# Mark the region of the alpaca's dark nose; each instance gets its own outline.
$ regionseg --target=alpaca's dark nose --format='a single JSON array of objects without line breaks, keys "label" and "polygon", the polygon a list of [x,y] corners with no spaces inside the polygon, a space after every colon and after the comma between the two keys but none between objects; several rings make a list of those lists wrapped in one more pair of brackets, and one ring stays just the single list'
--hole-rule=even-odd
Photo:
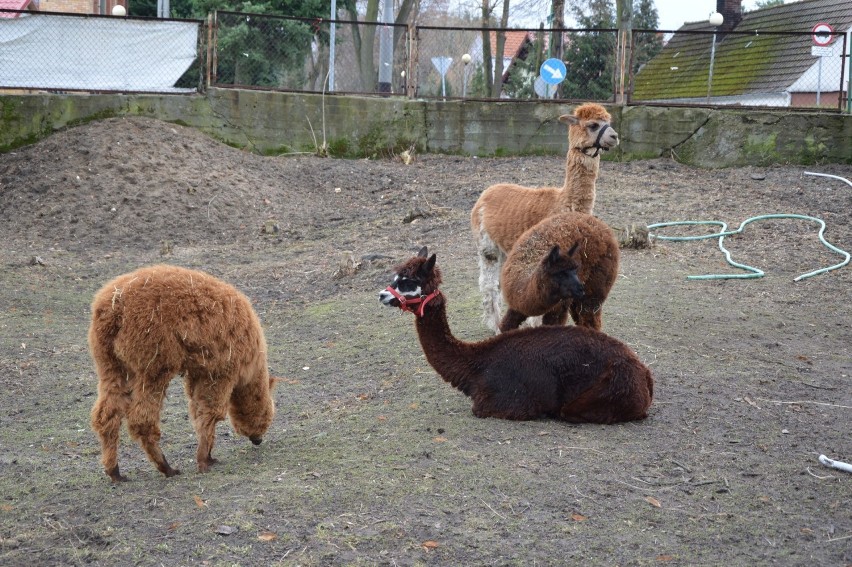
[{"label": "alpaca's dark nose", "polygon": [[567,297],[575,299],[582,299],[585,294],[584,285],[581,280],[577,276],[575,272],[567,282],[568,286],[568,292]]},{"label": "alpaca's dark nose", "polygon": [[250,441],[256,446],[261,444],[262,442],[262,437],[258,436],[253,436],[249,437]]}]

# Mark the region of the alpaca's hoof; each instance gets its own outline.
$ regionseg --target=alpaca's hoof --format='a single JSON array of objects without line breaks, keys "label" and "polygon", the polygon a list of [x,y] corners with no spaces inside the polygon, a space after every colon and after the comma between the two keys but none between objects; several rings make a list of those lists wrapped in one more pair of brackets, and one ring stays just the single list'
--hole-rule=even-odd
[{"label": "alpaca's hoof", "polygon": [[168,468],[162,472],[168,478],[181,474],[181,471],[178,469]]},{"label": "alpaca's hoof", "polygon": [[130,479],[120,474],[118,464],[112,470],[106,470],[106,474],[110,477],[113,482],[126,482]]},{"label": "alpaca's hoof", "polygon": [[261,444],[262,442],[262,437],[258,436],[250,436],[249,438],[252,443],[256,446]]},{"label": "alpaca's hoof", "polygon": [[210,466],[211,466],[219,461],[213,457],[209,457],[204,461],[198,461],[198,473],[205,473],[209,471]]}]

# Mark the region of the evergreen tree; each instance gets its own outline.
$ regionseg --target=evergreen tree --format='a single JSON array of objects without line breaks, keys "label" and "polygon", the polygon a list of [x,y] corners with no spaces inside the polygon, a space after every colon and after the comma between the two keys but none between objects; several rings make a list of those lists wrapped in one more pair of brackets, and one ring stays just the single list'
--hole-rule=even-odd
[{"label": "evergreen tree", "polygon": [[[564,59],[567,70],[566,80],[560,86],[560,97],[572,99],[611,100],[614,96],[614,77],[617,37],[615,32],[601,30],[616,29],[615,0],[569,0],[568,7],[578,27],[592,31],[572,33],[565,46]],[[662,39],[653,34],[640,34],[635,38],[634,71],[657,54],[662,49]],[[659,22],[654,0],[634,0],[633,13],[633,27],[637,29],[655,29]]]},{"label": "evergreen tree", "polygon": [[593,30],[572,33],[564,48],[564,60],[567,70],[566,79],[560,86],[560,94],[561,98],[578,99],[605,100],[613,98],[613,76],[617,36],[614,32],[598,31],[615,28],[614,0],[569,0],[569,9],[579,28]]},{"label": "evergreen tree", "polygon": [[[648,32],[634,35],[633,70],[634,74],[646,63],[661,52],[663,45],[663,37],[659,34]],[[654,0],[634,0],[634,16],[633,25],[634,29],[656,30],[659,24],[658,15]]]},{"label": "evergreen tree", "polygon": [[314,44],[327,46],[329,41],[328,26],[314,26],[310,22],[271,17],[251,17],[250,14],[307,18],[327,18],[330,10],[330,0],[267,0],[259,2],[248,0],[191,0],[193,18],[205,18],[207,14],[216,11],[238,12],[238,14],[219,14],[217,32],[217,82],[224,84],[282,87],[296,86],[301,87],[308,79],[308,64]]}]

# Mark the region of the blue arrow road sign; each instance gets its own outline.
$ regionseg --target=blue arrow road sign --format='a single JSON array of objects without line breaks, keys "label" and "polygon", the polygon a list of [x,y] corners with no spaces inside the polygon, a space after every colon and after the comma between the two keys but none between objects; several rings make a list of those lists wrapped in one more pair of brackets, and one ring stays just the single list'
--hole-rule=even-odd
[{"label": "blue arrow road sign", "polygon": [[540,69],[540,75],[545,82],[552,85],[556,85],[565,80],[567,71],[565,64],[561,60],[554,58],[550,58],[543,62]]}]

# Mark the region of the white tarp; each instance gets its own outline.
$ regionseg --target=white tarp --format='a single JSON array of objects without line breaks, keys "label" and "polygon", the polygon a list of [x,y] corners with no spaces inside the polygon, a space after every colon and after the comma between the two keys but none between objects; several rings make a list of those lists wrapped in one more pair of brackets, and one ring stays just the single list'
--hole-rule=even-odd
[{"label": "white tarp", "polygon": [[31,14],[13,19],[0,19],[0,87],[64,90],[87,90],[181,92],[194,89],[178,89],[173,86],[196,59],[199,22],[135,20],[120,18],[83,17]]}]

